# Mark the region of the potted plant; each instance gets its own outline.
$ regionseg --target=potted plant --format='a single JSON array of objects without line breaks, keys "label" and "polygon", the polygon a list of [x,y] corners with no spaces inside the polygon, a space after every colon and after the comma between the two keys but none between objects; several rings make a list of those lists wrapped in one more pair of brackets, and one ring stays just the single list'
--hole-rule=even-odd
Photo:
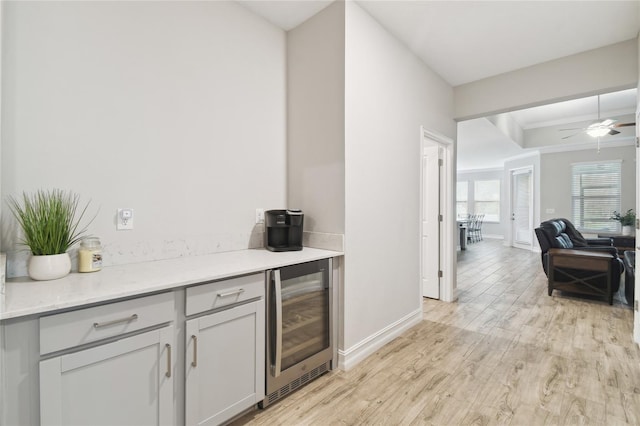
[{"label": "potted plant", "polygon": [[57,189],[47,191],[39,190],[32,194],[23,193],[21,202],[12,196],[8,197],[8,205],[23,231],[21,243],[29,247],[32,255],[29,260],[28,269],[29,276],[35,280],[49,280],[61,278],[69,274],[71,267],[70,257],[67,251],[78,242],[93,219],[84,227],[80,228],[80,223],[86,212],[89,202],[79,211],[79,196],[73,193]]},{"label": "potted plant", "polygon": [[636,215],[633,209],[629,209],[626,213],[623,214],[616,211],[615,210],[609,219],[619,221],[622,227],[622,235],[629,236],[627,235],[632,235],[634,226],[635,225]]}]

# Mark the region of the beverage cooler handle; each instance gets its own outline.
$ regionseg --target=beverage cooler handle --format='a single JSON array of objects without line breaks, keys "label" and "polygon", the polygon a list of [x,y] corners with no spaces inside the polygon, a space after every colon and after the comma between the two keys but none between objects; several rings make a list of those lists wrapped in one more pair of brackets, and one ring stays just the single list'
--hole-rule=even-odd
[{"label": "beverage cooler handle", "polygon": [[274,363],[272,366],[272,375],[275,377],[279,377],[281,372],[282,344],[282,290],[280,270],[272,270],[273,276],[275,299],[275,356]]}]

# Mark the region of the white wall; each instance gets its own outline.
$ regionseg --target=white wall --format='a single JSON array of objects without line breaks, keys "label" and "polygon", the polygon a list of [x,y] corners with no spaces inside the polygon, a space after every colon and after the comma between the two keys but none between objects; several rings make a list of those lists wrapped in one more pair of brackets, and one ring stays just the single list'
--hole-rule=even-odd
[{"label": "white wall", "polygon": [[419,279],[419,191],[420,125],[455,140],[455,124],[453,120],[453,89],[411,53],[356,4],[349,1],[346,5],[345,141],[345,192],[346,208],[345,227],[344,350],[347,357],[359,348],[409,317],[417,315],[421,319],[421,300]]},{"label": "white wall", "polygon": [[[56,186],[78,192],[84,201],[91,200],[91,212],[100,210],[89,231],[100,237],[105,247],[105,265],[245,248],[262,242],[260,232],[254,232],[255,207],[284,207],[286,200],[286,58],[285,33],[233,2],[3,2],[2,125],[2,196]],[[115,232],[115,212],[121,206],[135,209],[134,231]],[[11,253],[10,275],[25,275],[25,257]],[[2,241],[5,249],[11,249],[15,236],[5,232]]]},{"label": "white wall", "polygon": [[[599,153],[594,149],[566,152],[559,152],[541,155],[540,160],[542,170],[540,195],[541,203],[541,221],[561,217],[571,220],[572,216],[571,197],[571,163],[617,160],[622,160],[622,183],[621,190],[622,212],[635,208],[636,198],[636,188],[635,177],[636,171],[635,146],[629,146],[609,148],[602,142],[603,147]],[[546,213],[547,209],[554,209],[555,213]]]},{"label": "white wall", "polygon": [[345,205],[344,194],[344,129],[345,21],[344,3],[335,2],[302,24],[287,33],[287,52],[288,66],[287,70],[288,130],[288,207],[301,208],[305,214],[305,231],[343,234]]},{"label": "white wall", "polygon": [[509,215],[505,216],[503,211],[502,206],[509,203],[508,193],[505,194],[506,186],[503,181],[504,177],[504,173],[503,169],[491,170],[459,170],[457,174],[457,182],[468,181],[468,212],[474,213],[473,203],[474,197],[474,182],[480,180],[500,180],[500,185],[501,209],[499,222],[489,222],[485,219],[482,226],[482,233],[484,237],[501,238],[505,238],[506,233],[506,229],[509,223]]},{"label": "white wall", "polygon": [[637,38],[627,41],[540,64],[455,87],[455,118],[460,120],[485,116],[500,112],[540,105],[580,97],[635,87],[638,79],[638,57]]}]

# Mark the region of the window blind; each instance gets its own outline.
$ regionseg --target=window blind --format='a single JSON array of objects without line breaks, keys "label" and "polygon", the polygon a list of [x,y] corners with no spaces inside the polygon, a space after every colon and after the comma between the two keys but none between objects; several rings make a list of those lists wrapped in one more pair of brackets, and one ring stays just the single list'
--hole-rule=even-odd
[{"label": "window blind", "polygon": [[580,229],[590,231],[619,232],[619,223],[609,219],[614,211],[621,211],[621,161],[614,162],[584,163],[577,163],[572,165],[572,212],[574,225]]},{"label": "window blind", "polygon": [[479,214],[485,214],[484,221],[496,222],[500,222],[500,180],[479,180],[474,182],[474,213]]},{"label": "window blind", "polygon": [[466,218],[468,213],[468,181],[458,181],[456,187],[456,204],[457,216],[460,218]]}]

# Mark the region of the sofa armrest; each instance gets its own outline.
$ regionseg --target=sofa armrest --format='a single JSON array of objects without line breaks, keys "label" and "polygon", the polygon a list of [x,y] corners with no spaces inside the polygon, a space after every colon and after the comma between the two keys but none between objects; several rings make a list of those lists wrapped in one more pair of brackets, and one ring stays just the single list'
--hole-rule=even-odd
[{"label": "sofa armrest", "polygon": [[613,254],[601,251],[576,249],[563,249],[553,248],[548,251],[550,266],[555,267],[578,269],[594,271],[609,271],[611,268],[611,260],[617,258],[617,254]]},{"label": "sofa armrest", "polygon": [[586,239],[587,244],[591,246],[613,246],[613,239],[609,237],[603,237],[599,238],[592,238]]},{"label": "sofa armrest", "polygon": [[588,252],[596,252],[607,253],[617,258],[619,254],[616,247],[608,246],[590,246],[588,247],[574,247],[573,250],[576,250]]}]

